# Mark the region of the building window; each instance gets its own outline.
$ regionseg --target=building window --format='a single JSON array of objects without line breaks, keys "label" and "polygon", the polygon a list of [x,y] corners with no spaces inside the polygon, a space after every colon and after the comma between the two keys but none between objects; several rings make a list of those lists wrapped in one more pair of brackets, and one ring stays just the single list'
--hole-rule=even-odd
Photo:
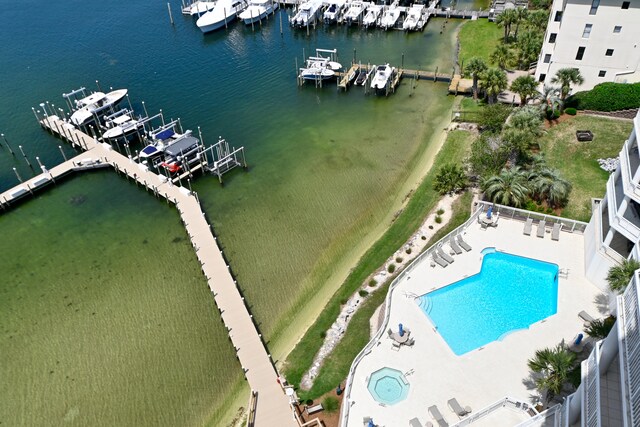
[{"label": "building window", "polygon": [[599,77],[605,77],[606,73],[606,71],[604,70],[600,70],[598,76]]},{"label": "building window", "polygon": [[615,49],[607,49],[605,55],[608,56],[613,56],[614,50]]},{"label": "building window", "polygon": [[543,63],[550,63],[551,59],[551,54],[545,54]]},{"label": "building window", "polygon": [[592,28],[592,24],[586,24],[584,28],[582,38],[589,38]]},{"label": "building window", "polygon": [[576,59],[577,60],[582,60],[583,58],[586,47],[582,46],[580,47],[579,47],[577,52]]},{"label": "building window", "polygon": [[539,78],[539,82],[544,82],[546,78],[546,74],[540,74]]},{"label": "building window", "polygon": [[629,9],[630,5],[630,1],[623,1],[622,5],[622,9]]},{"label": "building window", "polygon": [[621,33],[622,27],[623,26],[614,26],[613,34],[614,33],[616,34]]},{"label": "building window", "polygon": [[591,8],[589,14],[591,15],[595,15],[597,12],[599,6],[600,0],[592,0],[592,3]]},{"label": "building window", "polygon": [[549,37],[549,38],[548,42],[551,43],[555,43],[556,41],[557,33],[551,33]]},{"label": "building window", "polygon": [[554,20],[556,22],[561,22],[563,13],[562,11],[557,11],[555,15]]}]

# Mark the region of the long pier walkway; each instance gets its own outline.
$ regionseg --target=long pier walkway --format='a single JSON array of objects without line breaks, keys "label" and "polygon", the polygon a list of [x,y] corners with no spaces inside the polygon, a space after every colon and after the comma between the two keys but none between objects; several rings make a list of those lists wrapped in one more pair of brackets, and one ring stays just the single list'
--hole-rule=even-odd
[{"label": "long pier walkway", "polygon": [[[297,426],[289,400],[278,381],[279,377],[246,305],[206,219],[196,195],[185,188],[174,185],[170,180],[149,170],[146,166],[137,163],[112,149],[111,145],[101,143],[55,116],[47,116],[40,122],[43,127],[58,136],[87,151],[74,159],[77,166],[77,158],[90,158],[91,165],[111,165],[118,173],[123,173],[135,180],[150,191],[165,198],[176,205],[201,265],[202,269],[235,349],[246,378],[255,397],[254,420],[256,427],[293,427]],[[72,167],[74,158],[60,165],[66,168]],[[51,174],[58,173],[57,169],[52,167]]]}]

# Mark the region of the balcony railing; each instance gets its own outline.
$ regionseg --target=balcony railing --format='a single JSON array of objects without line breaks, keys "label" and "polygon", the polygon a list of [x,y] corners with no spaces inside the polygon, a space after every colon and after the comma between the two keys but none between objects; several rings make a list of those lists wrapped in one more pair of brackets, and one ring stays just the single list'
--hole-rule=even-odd
[{"label": "balcony railing", "polygon": [[630,418],[630,425],[640,425],[640,303],[638,293],[638,285],[640,285],[640,274],[637,270],[623,295],[618,297],[618,328],[619,346],[622,357],[621,373],[622,377],[622,385],[625,396],[622,400],[625,417]]},{"label": "balcony railing", "polygon": [[618,200],[618,193],[616,192],[615,179],[615,174],[612,174],[607,182],[607,194],[609,201],[609,222],[611,226],[613,226],[630,240],[635,242],[640,236],[640,228],[623,216],[620,210],[622,200]]},{"label": "balcony railing", "polygon": [[640,201],[640,184],[633,181],[633,179],[637,170],[633,170],[629,156],[629,139],[624,144],[619,156],[620,164],[620,169],[623,181],[624,192]]},{"label": "balcony railing", "polygon": [[600,355],[599,346],[597,343],[588,359],[582,362],[583,383],[585,388],[583,394],[582,417],[584,424],[588,427],[601,427],[600,389],[600,378],[599,365]]}]

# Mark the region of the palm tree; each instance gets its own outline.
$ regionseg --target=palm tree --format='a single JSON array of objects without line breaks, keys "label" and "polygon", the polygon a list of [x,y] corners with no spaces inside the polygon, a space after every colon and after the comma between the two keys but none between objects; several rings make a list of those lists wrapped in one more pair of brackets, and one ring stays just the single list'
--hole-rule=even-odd
[{"label": "palm tree", "polygon": [[588,327],[586,327],[585,332],[590,336],[597,339],[602,339],[606,338],[612,329],[616,322],[616,318],[612,316],[602,319],[597,319],[590,322]]},{"label": "palm tree", "polygon": [[546,167],[535,171],[532,180],[532,188],[534,193],[539,199],[539,201],[546,201],[549,206],[556,208],[564,206],[567,201],[572,188],[571,183],[562,178],[558,171]]},{"label": "palm tree", "polygon": [[561,111],[563,106],[563,102],[559,96],[560,92],[557,88],[549,86],[545,86],[543,92],[539,97],[541,101],[540,108],[541,106],[541,111],[545,114],[547,118],[553,117],[555,113]]},{"label": "palm tree", "polygon": [[564,68],[557,71],[556,75],[552,78],[551,82],[555,84],[556,83],[560,83],[561,87],[561,100],[564,101],[569,93],[571,89],[571,84],[581,84],[585,81],[578,68]]},{"label": "palm tree", "polygon": [[534,10],[529,12],[526,19],[526,26],[538,32],[543,33],[547,27],[549,15],[549,11],[545,9],[546,10]]},{"label": "palm tree", "polygon": [[510,206],[519,207],[523,205],[529,192],[527,185],[527,177],[519,167],[515,167],[510,169],[503,169],[500,175],[493,176],[487,179],[483,183],[484,193],[492,202]]},{"label": "palm tree", "polygon": [[512,52],[509,49],[506,45],[500,43],[495,49],[490,56],[490,61],[495,64],[502,69],[506,69],[507,65],[511,60],[513,56]]},{"label": "palm tree", "polygon": [[495,21],[498,26],[504,26],[504,43],[508,43],[508,38],[511,31],[511,26],[516,20],[516,11],[513,9],[507,9],[502,12],[496,19]]},{"label": "palm tree", "polygon": [[633,276],[636,270],[640,268],[640,262],[633,259],[626,259],[619,265],[615,265],[609,269],[606,279],[609,285],[610,291],[620,293],[624,291],[629,282]]},{"label": "palm tree", "polygon": [[535,351],[535,356],[527,362],[528,366],[536,375],[535,382],[538,389],[542,395],[544,407],[546,407],[553,397],[560,394],[568,378],[569,373],[575,365],[576,355],[567,349],[564,345],[561,344],[554,348],[547,348]]},{"label": "palm tree", "polygon": [[456,193],[463,190],[467,185],[467,177],[462,167],[452,163],[450,164],[446,164],[441,167],[437,173],[434,180],[434,189],[443,195],[449,193]]},{"label": "palm tree", "polygon": [[528,14],[528,10],[524,8],[520,7],[515,9],[514,17],[516,26],[514,36],[517,40],[519,27],[522,22],[527,20]]},{"label": "palm tree", "polygon": [[484,72],[481,77],[481,85],[487,95],[490,105],[496,102],[498,95],[508,87],[508,82],[506,73],[502,70],[495,68],[491,68]]},{"label": "palm tree", "polygon": [[482,59],[477,57],[472,57],[469,61],[466,67],[465,71],[471,75],[473,79],[473,95],[474,99],[478,99],[478,80],[481,74],[485,72],[488,68],[486,64]]},{"label": "palm tree", "polygon": [[522,106],[526,105],[527,101],[537,93],[537,83],[534,77],[529,75],[526,75],[518,77],[511,83],[510,90],[515,93],[519,95],[521,100],[520,105]]},{"label": "palm tree", "polygon": [[517,48],[518,46],[517,56],[518,64],[520,69],[524,69],[528,68],[528,65],[536,60],[540,52],[542,45],[542,37],[539,33],[532,31],[525,31],[517,41]]}]

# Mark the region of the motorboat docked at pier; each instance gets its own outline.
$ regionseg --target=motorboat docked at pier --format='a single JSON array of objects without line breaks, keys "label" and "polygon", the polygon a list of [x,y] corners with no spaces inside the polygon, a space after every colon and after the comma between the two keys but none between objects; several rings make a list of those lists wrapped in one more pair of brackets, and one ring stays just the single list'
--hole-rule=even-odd
[{"label": "motorboat docked at pier", "polygon": [[396,23],[400,17],[402,10],[399,6],[397,1],[396,1],[385,10],[379,24],[380,27],[385,30],[391,29],[395,27]]},{"label": "motorboat docked at pier", "polygon": [[260,21],[269,15],[275,12],[278,8],[279,3],[275,2],[272,0],[250,0],[249,6],[238,16],[247,26]]},{"label": "motorboat docked at pier", "polygon": [[338,71],[342,68],[341,64],[334,61],[330,61],[330,58],[318,57],[310,57],[307,61],[306,68],[302,68],[300,71],[300,77],[306,80],[326,80],[335,77]]},{"label": "motorboat docked at pier", "polygon": [[383,9],[383,6],[371,4],[366,8],[366,13],[362,21],[362,25],[366,28],[376,25],[381,14]]},{"label": "motorboat docked at pier", "polygon": [[201,15],[211,10],[215,7],[217,1],[197,0],[187,5],[182,8],[182,12],[184,15],[197,16]]},{"label": "motorboat docked at pier", "polygon": [[388,63],[384,65],[380,65],[375,68],[375,74],[371,82],[371,88],[372,88],[378,91],[385,91],[390,80],[395,72],[395,68],[390,66]]},{"label": "motorboat docked at pier", "polygon": [[143,148],[139,154],[140,159],[146,159],[154,157],[163,153],[166,147],[172,144],[183,137],[192,135],[190,129],[183,133],[176,132],[177,121],[173,121],[155,130],[153,130],[148,132],[148,144]]},{"label": "motorboat docked at pier", "polygon": [[331,0],[328,5],[323,15],[323,20],[325,24],[331,24],[336,23],[341,16],[346,5],[346,0]]},{"label": "motorboat docked at pier", "polygon": [[211,10],[203,14],[196,22],[196,24],[204,34],[225,27],[229,23],[236,19],[237,15],[243,11],[247,6],[245,0],[218,0],[214,8]]},{"label": "motorboat docked at pier", "polygon": [[323,0],[308,0],[300,5],[297,13],[292,17],[290,21],[291,25],[295,27],[302,28],[314,24],[321,10],[323,4]]},{"label": "motorboat docked at pier", "polygon": [[418,26],[420,22],[424,22],[422,18],[424,11],[424,5],[418,4],[413,4],[409,9],[406,17],[403,23],[403,30],[408,31],[413,31],[422,29]]},{"label": "motorboat docked at pier", "polygon": [[124,139],[128,140],[137,135],[141,135],[144,131],[144,125],[146,118],[141,117],[136,119],[132,111],[124,109],[105,117],[105,125],[106,131],[102,134],[102,138],[106,140]]},{"label": "motorboat docked at pier", "polygon": [[202,147],[200,140],[190,135],[186,135],[174,141],[164,149],[164,161],[160,162],[160,166],[166,169],[169,173],[174,174],[185,168],[185,166],[189,165],[197,161]]},{"label": "motorboat docked at pier", "polygon": [[358,24],[362,16],[366,9],[367,3],[359,0],[356,0],[348,4],[348,8],[344,15],[344,21],[349,25],[354,23]]},{"label": "motorboat docked at pier", "polygon": [[97,118],[101,117],[109,109],[118,104],[127,94],[127,89],[118,89],[105,94],[102,92],[95,92],[80,99],[75,99],[75,105],[76,109],[72,114],[70,119],[72,123],[77,126],[85,126],[93,122]]}]

